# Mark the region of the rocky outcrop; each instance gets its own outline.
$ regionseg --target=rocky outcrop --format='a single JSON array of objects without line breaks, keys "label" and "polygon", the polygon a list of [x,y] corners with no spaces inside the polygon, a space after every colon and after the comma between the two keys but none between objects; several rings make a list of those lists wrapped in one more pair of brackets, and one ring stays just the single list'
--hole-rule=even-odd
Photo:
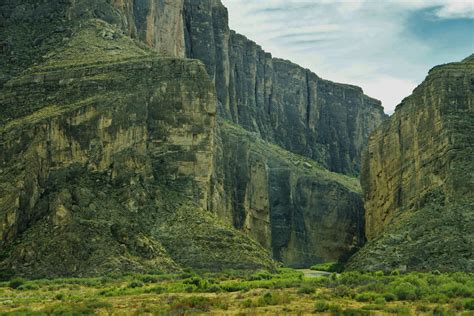
[{"label": "rocky outcrop", "polygon": [[474,160],[474,60],[472,56],[462,62],[439,66],[432,69],[424,82],[397,107],[395,114],[370,137],[368,151],[363,161],[361,182],[364,192],[366,215],[366,233],[369,243],[353,260],[352,267],[366,269],[385,269],[402,267],[411,270],[427,269],[474,271]]},{"label": "rocky outcrop", "polygon": [[[156,269],[171,270],[186,266],[211,269],[273,267],[268,253],[254,241],[219,220],[206,210],[214,161],[215,105],[214,88],[201,62],[194,60],[161,58],[139,46],[112,26],[100,20],[83,20],[82,25],[64,48],[55,51],[46,62],[35,66],[22,75],[8,82],[0,95],[3,125],[0,129],[0,255],[2,272],[30,276],[95,275],[109,271],[148,271]],[[89,47],[86,54],[82,47]]]},{"label": "rocky outcrop", "polygon": [[82,20],[90,18],[100,19],[119,28],[119,33],[123,33],[143,42],[163,56],[176,57],[184,57],[185,53],[183,17],[183,0],[71,0],[49,1],[8,0],[0,2],[0,69],[0,88],[7,81],[36,63],[41,63],[48,59],[50,51],[66,45],[73,34],[75,29]]},{"label": "rocky outcrop", "polygon": [[229,30],[227,11],[219,0],[185,0],[184,8],[185,16],[185,39],[187,56],[203,61],[209,74],[215,83],[219,102],[219,114],[250,131],[255,132],[264,139],[275,143],[295,153],[314,159],[330,170],[350,174],[359,174],[360,156],[367,141],[369,133],[385,119],[380,102],[364,95],[359,87],[335,83],[320,78],[310,71],[288,61],[274,58],[255,43],[241,35]]},{"label": "rocky outcrop", "polygon": [[273,253],[273,257],[287,266],[298,267],[307,267],[317,262],[332,261],[344,261],[364,243],[363,229],[364,215],[357,179],[334,173],[328,171],[310,159],[289,152],[260,138],[238,126],[228,122],[221,122],[219,136],[214,191],[216,203],[212,208],[222,218],[251,237]]}]

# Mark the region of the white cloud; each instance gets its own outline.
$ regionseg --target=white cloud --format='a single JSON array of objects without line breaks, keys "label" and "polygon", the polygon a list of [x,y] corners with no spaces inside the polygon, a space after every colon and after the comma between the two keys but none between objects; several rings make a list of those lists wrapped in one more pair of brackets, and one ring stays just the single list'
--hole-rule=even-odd
[{"label": "white cloud", "polygon": [[433,53],[433,48],[406,33],[406,21],[410,14],[418,10],[430,9],[434,19],[474,18],[474,0],[287,0],[222,0],[229,10],[231,28],[255,41],[274,56],[288,59],[312,70],[321,77],[331,80],[360,85],[366,93],[381,100],[387,112],[391,113],[395,107],[404,97],[408,96],[416,85],[422,81],[427,72],[433,65],[429,61],[419,62],[426,56]]}]

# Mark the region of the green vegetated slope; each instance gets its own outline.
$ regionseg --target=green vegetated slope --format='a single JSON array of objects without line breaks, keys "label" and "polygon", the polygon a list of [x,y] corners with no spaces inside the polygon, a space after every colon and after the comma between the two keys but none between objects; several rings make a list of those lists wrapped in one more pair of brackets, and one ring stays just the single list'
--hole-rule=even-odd
[{"label": "green vegetated slope", "polygon": [[415,89],[412,95],[404,100],[390,120],[375,132],[370,139],[368,152],[363,162],[362,185],[364,190],[366,213],[366,232],[369,243],[352,259],[351,268],[375,270],[401,267],[411,270],[473,271],[474,265],[474,60],[472,56],[463,61],[435,67],[421,85]]},{"label": "green vegetated slope", "polygon": [[72,37],[64,45],[50,51],[47,58],[6,83],[0,95],[1,120],[4,124],[0,130],[0,200],[1,268],[4,277],[14,274],[36,277],[95,275],[109,271],[173,271],[185,266],[212,269],[235,268],[255,269],[275,266],[268,252],[254,241],[203,209],[212,166],[215,106],[215,96],[213,86],[200,62],[182,59],[160,58],[154,53],[121,33],[117,28],[100,20],[88,19],[75,26]]}]

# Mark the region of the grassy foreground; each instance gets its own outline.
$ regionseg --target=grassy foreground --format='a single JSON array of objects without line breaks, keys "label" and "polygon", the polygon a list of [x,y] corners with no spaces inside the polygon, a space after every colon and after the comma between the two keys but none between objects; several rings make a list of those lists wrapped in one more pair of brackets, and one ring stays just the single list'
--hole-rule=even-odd
[{"label": "grassy foreground", "polygon": [[333,315],[382,315],[387,314],[410,315],[474,315],[474,274],[464,273],[413,273],[401,275],[396,271],[387,276],[384,272],[368,273],[348,272],[327,277],[307,278],[299,270],[281,269],[274,274],[264,271],[252,273],[229,271],[222,273],[198,273],[190,271],[177,274],[129,275],[122,276],[110,275],[99,278],[32,280],[15,279],[0,283],[0,315],[183,315],[196,314],[231,315],[271,315],[280,314],[303,315],[311,313]]}]

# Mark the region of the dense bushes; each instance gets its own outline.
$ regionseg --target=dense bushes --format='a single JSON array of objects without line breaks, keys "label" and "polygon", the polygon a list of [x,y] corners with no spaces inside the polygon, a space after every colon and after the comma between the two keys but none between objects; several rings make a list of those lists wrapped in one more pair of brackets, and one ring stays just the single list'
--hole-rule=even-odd
[{"label": "dense bushes", "polygon": [[[0,291],[13,298],[25,296],[38,297],[49,303],[41,312],[56,313],[66,313],[73,308],[86,312],[115,308],[108,300],[111,296],[125,298],[143,294],[154,299],[159,297],[166,298],[159,307],[141,306],[138,312],[152,314],[168,313],[175,314],[200,313],[228,308],[229,304],[233,304],[240,309],[257,309],[265,307],[269,309],[292,311],[286,307],[298,305],[297,300],[313,300],[314,306],[313,312],[326,313],[334,315],[366,315],[374,311],[381,311],[402,315],[421,313],[445,315],[468,313],[474,309],[474,281],[473,274],[465,273],[410,273],[406,274],[377,272],[371,273],[349,272],[323,277],[304,278],[300,271],[289,269],[281,269],[276,272],[258,271],[253,273],[233,271],[222,273],[198,273],[189,270],[181,273],[153,275],[148,274],[110,275],[99,278],[41,280],[31,280],[16,279],[0,283]],[[22,308],[22,314],[27,315],[28,308]],[[78,297],[85,302],[77,302]],[[96,301],[99,297],[104,301]],[[111,299],[111,303],[119,301]]]}]

